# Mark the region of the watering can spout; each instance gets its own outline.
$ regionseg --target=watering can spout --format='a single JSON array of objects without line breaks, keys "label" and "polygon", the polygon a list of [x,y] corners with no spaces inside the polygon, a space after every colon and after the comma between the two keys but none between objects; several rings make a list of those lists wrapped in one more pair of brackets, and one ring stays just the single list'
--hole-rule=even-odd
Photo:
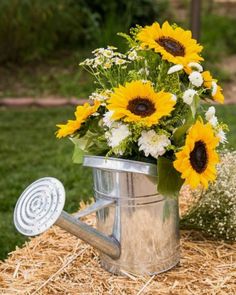
[{"label": "watering can spout", "polygon": [[14,224],[19,232],[27,236],[35,236],[45,231],[55,224],[86,242],[98,250],[114,259],[118,259],[120,256],[120,243],[112,236],[108,236],[94,228],[81,221],[79,218],[95,212],[100,209],[108,206],[115,202],[111,201],[103,200],[98,201],[86,209],[75,215],[71,215],[64,211],[63,210],[65,199],[65,191],[61,182],[54,178],[50,177],[46,177],[36,181],[26,188],[18,200],[14,212]]}]

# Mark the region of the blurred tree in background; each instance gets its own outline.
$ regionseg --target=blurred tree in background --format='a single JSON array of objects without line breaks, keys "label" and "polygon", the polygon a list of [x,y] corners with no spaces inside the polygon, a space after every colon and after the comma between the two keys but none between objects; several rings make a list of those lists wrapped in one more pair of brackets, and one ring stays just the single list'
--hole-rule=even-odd
[{"label": "blurred tree in background", "polygon": [[119,44],[116,38],[117,31],[128,31],[129,28],[136,23],[143,24],[149,24],[156,19],[161,21],[167,18],[168,10],[168,1],[158,0],[122,0],[118,1],[104,0],[35,0],[0,0],[0,63],[13,62],[22,63],[41,59],[61,49],[76,49],[86,47],[104,46],[108,43]]}]

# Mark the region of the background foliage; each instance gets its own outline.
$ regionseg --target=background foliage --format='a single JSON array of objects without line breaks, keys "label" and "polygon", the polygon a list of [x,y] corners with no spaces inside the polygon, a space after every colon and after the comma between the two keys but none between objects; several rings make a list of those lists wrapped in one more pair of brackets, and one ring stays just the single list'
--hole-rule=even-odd
[{"label": "background foliage", "polygon": [[0,62],[26,62],[41,59],[61,49],[65,49],[80,48],[86,46],[102,46],[114,41],[115,45],[119,44],[116,38],[117,31],[127,31],[130,26],[136,23],[150,23],[157,18],[164,19],[166,15],[168,6],[168,1],[142,0],[119,0],[121,1],[99,0],[90,1],[82,0],[0,0]]}]

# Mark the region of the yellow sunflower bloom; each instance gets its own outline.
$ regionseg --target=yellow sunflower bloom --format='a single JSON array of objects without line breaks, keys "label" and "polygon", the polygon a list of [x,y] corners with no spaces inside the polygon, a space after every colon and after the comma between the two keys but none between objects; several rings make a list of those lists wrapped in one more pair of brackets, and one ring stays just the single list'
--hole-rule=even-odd
[{"label": "yellow sunflower bloom", "polygon": [[216,177],[216,165],[219,161],[219,157],[215,150],[215,149],[219,142],[219,139],[215,136],[212,128],[210,123],[204,124],[198,120],[192,127],[187,135],[185,145],[181,151],[176,153],[176,160],[174,161],[174,165],[175,169],[181,173],[181,178],[185,179],[185,183],[190,185],[192,188],[196,188],[200,183],[207,189],[209,181],[214,181]]},{"label": "yellow sunflower bloom", "polygon": [[217,89],[215,95],[212,95],[213,99],[218,102],[222,104],[224,103],[224,96],[222,92],[224,90],[218,85],[217,84]]},{"label": "yellow sunflower bloom", "polygon": [[175,101],[171,93],[166,92],[162,91],[156,93],[150,82],[134,81],[125,84],[125,86],[120,86],[117,88],[115,88],[109,99],[107,108],[113,112],[112,120],[117,120],[121,119],[126,122],[132,122],[139,123],[145,126],[149,127],[159,122],[160,118],[170,115],[171,111],[174,109]]},{"label": "yellow sunflower bloom", "polygon": [[60,128],[59,129],[56,133],[56,137],[59,138],[65,137],[73,134],[80,129],[81,126],[91,114],[95,113],[98,109],[100,105],[100,103],[99,101],[95,101],[94,105],[91,106],[89,103],[86,103],[82,106],[78,106],[76,109],[75,115],[76,119],[74,120],[68,120],[68,122],[66,124],[62,124],[56,126]]},{"label": "yellow sunflower bloom", "polygon": [[[213,82],[217,83],[217,80],[213,78],[210,72],[208,71],[204,71],[202,74],[203,79],[204,81],[203,85],[207,88],[211,89],[212,88],[212,84]],[[222,92],[222,88],[217,84],[216,85],[216,90],[212,95],[213,100],[222,104],[224,103],[224,96]]]},{"label": "yellow sunflower bloom", "polygon": [[199,55],[203,47],[199,45],[195,39],[192,39],[192,35],[190,31],[186,31],[179,27],[173,28],[167,21],[161,26],[156,22],[149,26],[144,27],[138,34],[137,39],[141,42],[141,46],[151,48],[156,52],[160,53],[163,59],[167,60],[175,64],[179,64],[186,65],[190,62],[198,62],[204,59]]}]

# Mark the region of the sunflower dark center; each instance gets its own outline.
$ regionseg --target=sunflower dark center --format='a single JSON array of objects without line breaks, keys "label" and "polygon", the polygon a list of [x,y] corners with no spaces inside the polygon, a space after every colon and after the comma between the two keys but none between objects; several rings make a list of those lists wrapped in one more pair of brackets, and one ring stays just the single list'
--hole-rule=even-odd
[{"label": "sunflower dark center", "polygon": [[181,43],[174,39],[170,37],[162,37],[156,40],[156,42],[161,46],[168,52],[174,56],[184,56],[185,54],[185,48]]},{"label": "sunflower dark center", "polygon": [[142,117],[146,117],[151,115],[156,111],[155,106],[152,101],[151,101],[147,98],[146,98],[137,97],[129,101],[127,109],[134,114]]},{"label": "sunflower dark center", "polygon": [[208,156],[206,146],[204,142],[200,140],[196,142],[194,148],[190,154],[190,162],[193,169],[198,173],[203,173],[205,170],[207,166],[208,160]]}]

